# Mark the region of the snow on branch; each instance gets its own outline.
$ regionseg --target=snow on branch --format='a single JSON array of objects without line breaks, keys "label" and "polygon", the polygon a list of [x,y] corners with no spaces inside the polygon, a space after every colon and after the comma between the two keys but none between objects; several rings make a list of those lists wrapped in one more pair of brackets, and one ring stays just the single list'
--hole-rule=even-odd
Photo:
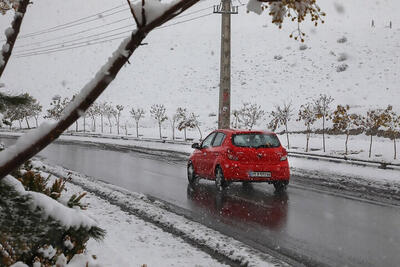
[{"label": "snow on branch", "polygon": [[127,63],[129,58],[140,45],[143,39],[155,28],[162,25],[166,22],[180,14],[198,2],[200,0],[182,0],[173,2],[168,4],[160,5],[150,2],[158,2],[158,0],[148,0],[145,4],[152,8],[146,9],[147,24],[133,31],[130,37],[124,40],[119,47],[113,54],[92,80],[86,85],[70,104],[66,108],[62,117],[57,123],[42,126],[32,131],[25,136],[18,139],[16,144],[0,152],[0,179],[4,177],[20,165],[43,149],[61,135],[61,133],[70,127],[95,101],[115,78],[122,67]]},{"label": "snow on branch", "polygon": [[11,176],[6,176],[2,182],[6,183],[9,186],[15,190],[21,195],[30,197],[30,208],[33,210],[39,208],[43,217],[45,218],[50,217],[58,221],[59,223],[67,228],[78,228],[83,227],[87,229],[97,226],[97,223],[92,219],[87,216],[76,209],[66,207],[66,206],[44,194],[36,192],[30,191],[26,191],[23,185],[18,180]]},{"label": "snow on branch", "polygon": [[13,48],[16,40],[18,36],[27,7],[29,3],[29,0],[21,0],[13,2],[13,7],[15,10],[15,14],[12,22],[10,27],[5,30],[6,39],[6,43],[3,45],[0,56],[0,79],[2,75],[12,53]]}]

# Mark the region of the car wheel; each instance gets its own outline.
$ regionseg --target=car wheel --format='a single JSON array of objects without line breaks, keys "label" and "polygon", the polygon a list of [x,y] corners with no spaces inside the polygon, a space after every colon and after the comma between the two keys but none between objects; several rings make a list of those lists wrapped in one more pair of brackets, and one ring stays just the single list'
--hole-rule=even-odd
[{"label": "car wheel", "polygon": [[273,184],[274,186],[276,191],[281,192],[286,190],[287,186],[288,183],[286,182],[274,182]]},{"label": "car wheel", "polygon": [[189,163],[187,167],[187,173],[188,181],[190,185],[194,185],[197,181],[197,176],[194,170],[194,167],[192,163]]},{"label": "car wheel", "polygon": [[218,167],[216,168],[215,177],[215,183],[217,191],[221,191],[225,188],[227,184],[224,177],[222,170],[220,167]]}]

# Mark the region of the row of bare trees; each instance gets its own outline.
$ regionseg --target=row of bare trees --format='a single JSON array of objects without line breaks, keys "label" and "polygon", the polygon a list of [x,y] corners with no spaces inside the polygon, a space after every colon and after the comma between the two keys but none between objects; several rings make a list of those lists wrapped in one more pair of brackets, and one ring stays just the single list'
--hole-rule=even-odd
[{"label": "row of bare trees", "polygon": [[[199,116],[192,112],[190,112],[185,108],[179,107],[174,114],[168,117],[166,107],[162,104],[153,104],[150,109],[150,114],[153,119],[156,120],[159,130],[160,139],[162,139],[162,126],[165,121],[170,120],[171,124],[173,141],[175,138],[175,130],[184,131],[184,139],[187,139],[186,130],[195,128],[199,131],[200,139],[202,139],[202,133],[200,127]],[[83,132],[86,132],[86,118],[88,117],[92,120],[91,131],[97,131],[96,122],[99,117],[100,119],[101,133],[104,133],[104,119],[107,119],[109,128],[109,133],[112,133],[113,118],[114,119],[117,131],[120,135],[122,110],[124,110],[124,105],[118,105],[114,106],[107,102],[103,102],[99,103],[95,103],[85,112],[81,115],[84,121],[83,124]],[[56,95],[53,98],[47,113],[44,118],[59,120],[70,101],[69,99]],[[139,121],[144,118],[146,113],[143,108],[137,107],[139,108],[132,108],[129,112],[135,123],[136,132],[136,136],[139,137]],[[127,124],[125,122],[125,134],[128,134]],[[78,127],[78,122],[76,122],[76,131],[79,131]]]},{"label": "row of bare trees", "polygon": [[[396,113],[391,105],[388,106],[384,109],[380,108],[367,110],[366,114],[359,114],[352,112],[349,105],[338,105],[334,110],[330,107],[334,99],[328,95],[321,94],[318,98],[312,99],[307,103],[300,107],[296,120],[303,122],[306,128],[306,153],[309,149],[309,141],[312,131],[312,127],[318,119],[322,120],[323,151],[326,151],[325,137],[326,129],[326,122],[332,121],[332,131],[338,133],[342,133],[346,135],[345,142],[345,154],[348,155],[348,142],[351,132],[364,133],[370,137],[369,156],[371,158],[372,150],[373,137],[381,130],[385,131],[385,136],[393,140],[394,150],[394,159],[397,159],[396,140],[400,134],[400,115]],[[287,137],[287,144],[290,149],[288,123],[294,116],[292,103],[285,103],[281,106],[276,106],[274,111],[270,113],[272,119],[268,126],[270,129],[275,130],[279,127],[283,126]]]}]

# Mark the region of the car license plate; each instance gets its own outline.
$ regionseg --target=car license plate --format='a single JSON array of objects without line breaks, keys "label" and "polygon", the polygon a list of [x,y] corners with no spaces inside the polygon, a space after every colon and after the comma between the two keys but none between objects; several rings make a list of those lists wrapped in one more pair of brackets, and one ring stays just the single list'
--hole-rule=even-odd
[{"label": "car license plate", "polygon": [[271,172],[250,172],[250,177],[261,177],[270,178],[271,176]]}]

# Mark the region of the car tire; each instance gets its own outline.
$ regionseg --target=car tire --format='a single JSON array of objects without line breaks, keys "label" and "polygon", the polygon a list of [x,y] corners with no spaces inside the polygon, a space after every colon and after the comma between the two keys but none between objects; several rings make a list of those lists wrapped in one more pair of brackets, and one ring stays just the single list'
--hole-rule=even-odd
[{"label": "car tire", "polygon": [[187,167],[187,173],[188,181],[190,185],[195,185],[198,179],[196,174],[194,170],[194,167],[192,163],[189,163]]},{"label": "car tire", "polygon": [[225,180],[222,169],[218,166],[215,171],[215,184],[217,191],[223,191],[223,190],[227,185],[226,181]]},{"label": "car tire", "polygon": [[278,181],[280,182],[275,182],[273,183],[275,190],[275,191],[280,192],[282,192],[286,190],[288,183],[289,182],[284,182]]}]

